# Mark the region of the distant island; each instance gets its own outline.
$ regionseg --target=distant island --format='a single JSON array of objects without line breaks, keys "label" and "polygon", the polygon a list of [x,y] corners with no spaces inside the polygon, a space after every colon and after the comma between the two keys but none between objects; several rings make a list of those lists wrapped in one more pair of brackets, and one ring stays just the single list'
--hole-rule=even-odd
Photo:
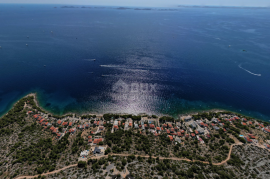
[{"label": "distant island", "polygon": [[87,178],[216,178],[270,178],[268,162],[270,158],[270,126],[268,122],[254,119],[250,117],[228,111],[205,112],[187,115],[182,115],[178,118],[168,116],[120,114],[105,114],[101,115],[89,114],[80,115],[76,114],[68,114],[61,116],[54,115],[46,111],[39,106],[35,94],[30,94],[17,102],[10,111],[0,119],[0,144],[1,148],[0,161],[0,178],[16,178],[21,179],[26,178],[76,178],[80,177]]}]

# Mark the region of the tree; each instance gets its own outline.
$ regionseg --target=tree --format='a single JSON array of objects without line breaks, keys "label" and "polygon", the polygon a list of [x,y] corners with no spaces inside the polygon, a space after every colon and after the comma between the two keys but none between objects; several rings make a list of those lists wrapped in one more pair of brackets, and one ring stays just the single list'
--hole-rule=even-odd
[{"label": "tree", "polygon": [[87,163],[84,161],[79,161],[78,163],[78,167],[81,168],[87,168]]}]

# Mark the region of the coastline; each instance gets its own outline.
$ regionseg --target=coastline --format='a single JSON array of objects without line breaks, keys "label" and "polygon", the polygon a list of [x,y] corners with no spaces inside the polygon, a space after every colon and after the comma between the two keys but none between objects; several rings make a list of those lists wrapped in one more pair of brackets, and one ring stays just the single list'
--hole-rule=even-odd
[{"label": "coastline", "polygon": [[[38,98],[37,92],[32,92],[28,94],[20,98],[20,99],[13,103],[10,109],[0,117],[1,119],[4,115],[8,114],[8,111],[13,108],[16,103],[20,100],[24,98],[29,96],[33,96],[34,97],[34,101],[38,107],[44,111],[48,114],[56,116],[76,115],[80,116],[85,115],[95,115],[99,117],[101,117],[105,114],[107,114],[109,113],[95,113],[87,112],[84,113],[68,112],[61,115],[58,115],[51,112],[47,110],[43,107],[42,106],[39,101]],[[256,120],[267,122],[270,122],[262,119],[256,118],[246,115],[232,111],[227,110],[223,109],[213,108],[215,109],[203,110],[193,110],[188,112],[182,113],[180,113],[176,115],[178,119],[179,119],[184,116],[197,115],[198,113],[211,112],[229,112],[242,115],[243,116],[250,117]],[[160,117],[165,116],[169,116],[174,117],[174,116],[166,114],[156,114],[156,116]],[[129,113],[110,113],[109,114],[113,114],[122,115],[126,115]],[[137,115],[149,115],[145,113],[144,113],[140,113]],[[134,115],[133,113],[132,115]]]}]

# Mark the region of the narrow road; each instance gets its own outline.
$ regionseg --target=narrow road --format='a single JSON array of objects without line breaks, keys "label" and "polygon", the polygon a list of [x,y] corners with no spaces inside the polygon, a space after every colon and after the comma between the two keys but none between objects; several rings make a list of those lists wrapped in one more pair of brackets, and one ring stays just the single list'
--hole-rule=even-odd
[{"label": "narrow road", "polygon": [[[180,161],[185,160],[183,161],[193,162],[197,162],[195,161],[201,162],[207,164],[209,164],[209,162],[196,160],[190,160],[186,158],[181,158],[173,157],[169,158],[163,157],[159,157],[159,159],[166,159]],[[231,157],[231,153],[232,153],[233,146],[240,145],[244,144],[242,143],[235,143],[237,144],[232,144],[230,147],[229,153],[227,158],[223,161],[219,163],[211,163],[214,165],[222,165],[226,163]],[[71,167],[76,167],[77,165],[78,164],[73,164],[57,170],[50,172],[41,174],[41,176],[45,175],[44,176],[60,172],[61,171]],[[40,175],[37,175],[33,176],[20,176],[15,179],[24,179],[24,178],[28,179],[32,178],[37,177]],[[120,156],[129,156],[132,154],[116,154],[112,153],[108,155]],[[103,156],[91,157],[91,159],[97,159],[105,157],[105,158],[109,156],[107,155],[105,155]],[[149,158],[151,156],[145,155],[135,155],[136,157],[140,156],[141,157]],[[152,158],[158,158],[153,156],[152,156]]]},{"label": "narrow road", "polygon": [[[52,171],[52,172],[45,173],[41,174],[41,176],[43,176],[52,174],[57,173],[63,170],[73,167],[77,166],[79,164],[72,164],[74,165],[70,165],[60,169]],[[27,179],[37,177],[40,175],[33,175],[35,176],[20,176],[15,179],[22,179],[26,178]]]}]

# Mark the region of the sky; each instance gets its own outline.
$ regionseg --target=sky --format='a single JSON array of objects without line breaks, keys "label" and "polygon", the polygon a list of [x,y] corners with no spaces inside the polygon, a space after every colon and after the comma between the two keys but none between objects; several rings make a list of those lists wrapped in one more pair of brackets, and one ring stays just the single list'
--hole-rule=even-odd
[{"label": "sky", "polygon": [[66,5],[70,4],[77,5],[91,5],[112,6],[133,6],[154,7],[175,7],[179,5],[199,5],[220,6],[241,6],[266,7],[270,7],[270,0],[0,0],[0,3],[7,3],[28,4],[61,4]]}]

